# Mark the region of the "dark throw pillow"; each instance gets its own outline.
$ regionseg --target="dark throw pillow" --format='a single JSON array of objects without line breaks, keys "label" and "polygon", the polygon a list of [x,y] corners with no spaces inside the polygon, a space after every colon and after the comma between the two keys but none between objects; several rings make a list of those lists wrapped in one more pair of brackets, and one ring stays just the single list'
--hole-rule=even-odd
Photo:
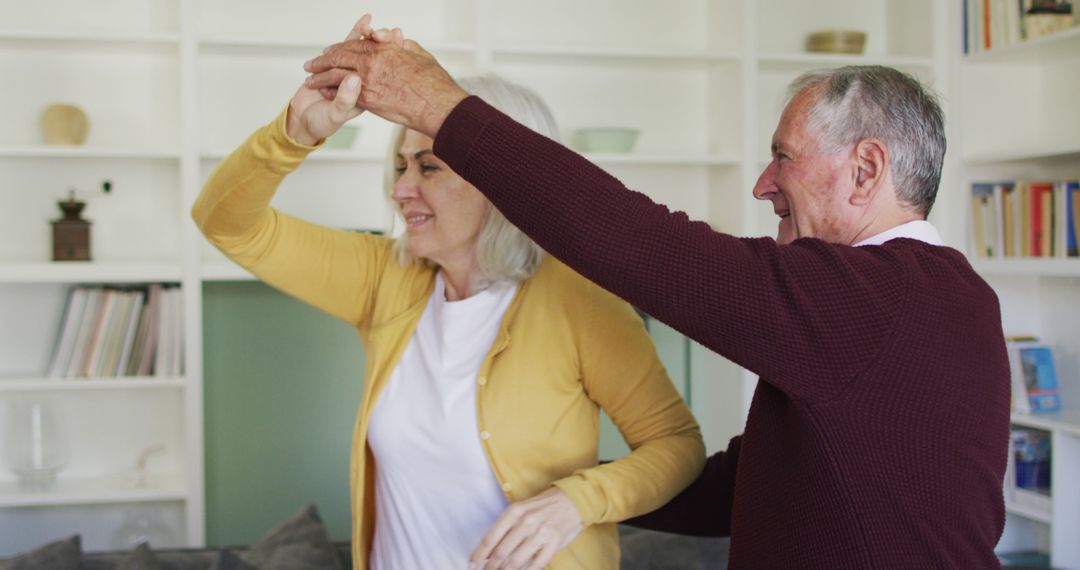
[{"label": "dark throw pillow", "polygon": [[79,535],[75,535],[66,539],[59,540],[12,558],[0,560],[0,570],[78,570],[81,566],[81,543]]},{"label": "dark throw pillow", "polygon": [[[225,560],[227,549],[223,551],[223,556],[219,558],[217,568],[224,570],[231,568],[245,570],[249,567],[259,570],[344,570],[334,546],[319,516],[315,504],[310,504],[269,532],[255,544],[236,554],[246,566],[237,566],[233,560]],[[231,566],[223,566],[224,563],[234,564]]]},{"label": "dark throw pillow", "polygon": [[145,542],[140,544],[116,566],[115,570],[165,570],[165,566],[161,563],[152,551],[149,545]]}]

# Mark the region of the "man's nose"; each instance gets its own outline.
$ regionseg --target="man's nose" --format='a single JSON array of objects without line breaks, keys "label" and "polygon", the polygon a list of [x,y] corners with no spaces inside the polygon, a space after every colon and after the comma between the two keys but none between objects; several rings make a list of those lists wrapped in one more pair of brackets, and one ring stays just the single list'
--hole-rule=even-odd
[{"label": "man's nose", "polygon": [[777,191],[775,183],[775,176],[777,168],[777,164],[774,158],[760,175],[752,191],[754,197],[761,200],[770,200]]}]

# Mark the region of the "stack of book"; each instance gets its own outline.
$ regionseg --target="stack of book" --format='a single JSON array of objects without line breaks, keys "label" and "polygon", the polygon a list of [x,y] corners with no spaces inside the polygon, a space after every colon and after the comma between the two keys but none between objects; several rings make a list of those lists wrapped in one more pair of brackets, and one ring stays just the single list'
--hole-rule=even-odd
[{"label": "stack of book", "polygon": [[180,376],[183,372],[183,330],[182,297],[180,288],[151,283],[145,287],[123,288],[99,286],[78,286],[70,289],[47,372],[48,378],[104,378],[126,376]]},{"label": "stack of book", "polygon": [[1080,224],[1080,180],[1068,180],[1056,182],[1029,182],[1019,181],[975,182],[971,188],[972,240],[974,252],[977,256],[990,258],[1011,257],[1079,257],[1077,229]]},{"label": "stack of book", "polygon": [[999,48],[1016,43],[1034,39],[1068,29],[1076,25],[1071,2],[1064,0],[963,0],[964,20],[963,32],[964,54],[971,54]]}]

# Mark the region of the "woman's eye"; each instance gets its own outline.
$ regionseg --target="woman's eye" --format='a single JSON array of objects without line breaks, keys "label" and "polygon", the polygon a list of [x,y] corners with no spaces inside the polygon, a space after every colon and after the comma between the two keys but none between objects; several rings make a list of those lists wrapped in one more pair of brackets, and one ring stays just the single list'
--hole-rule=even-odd
[{"label": "woman's eye", "polygon": [[438,166],[433,164],[421,164],[421,171],[425,173],[435,172],[435,171],[439,170]]},{"label": "woman's eye", "polygon": [[395,171],[398,177],[403,176],[405,173],[407,169],[405,166],[399,166],[395,168]]}]

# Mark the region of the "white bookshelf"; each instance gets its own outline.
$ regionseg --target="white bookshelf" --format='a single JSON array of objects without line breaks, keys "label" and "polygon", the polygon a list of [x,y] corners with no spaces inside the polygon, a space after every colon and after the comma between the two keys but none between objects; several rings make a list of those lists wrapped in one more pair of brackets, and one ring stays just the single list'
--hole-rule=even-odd
[{"label": "white bookshelf", "polygon": [[[553,109],[568,144],[577,128],[606,125],[636,127],[643,132],[633,153],[585,155],[632,187],[723,231],[741,235],[774,235],[777,221],[768,204],[751,197],[788,82],[811,68],[856,64],[885,64],[911,71],[948,96],[950,15],[945,3],[931,0],[686,0],[643,12],[617,0],[535,2],[486,0],[373,1],[361,7],[347,0],[325,0],[318,7],[253,0],[110,0],[103,6],[80,6],[64,0],[41,0],[0,7],[0,73],[23,78],[19,89],[0,93],[0,201],[17,206],[0,212],[0,355],[0,401],[25,392],[43,393],[67,406],[89,396],[122,416],[124,406],[149,406],[162,412],[146,420],[169,445],[157,474],[176,482],[159,494],[132,495],[94,485],[127,468],[133,453],[154,442],[150,435],[125,445],[79,436],[100,457],[80,456],[62,478],[65,488],[28,504],[0,487],[0,556],[44,542],[63,520],[84,521],[84,548],[107,548],[110,533],[87,520],[117,525],[128,501],[139,501],[179,527],[179,543],[198,547],[204,540],[202,393],[202,284],[253,278],[203,242],[187,214],[209,172],[254,130],[277,116],[304,76],[301,64],[344,35],[363,9],[374,14],[376,25],[400,26],[458,75],[492,70],[537,90]],[[76,384],[41,379],[69,284],[167,282],[184,287],[185,378],[96,379]],[[352,150],[318,149],[284,184],[273,204],[291,213],[333,227],[391,230],[382,181],[389,125],[366,114],[355,121],[361,132]],[[692,404],[711,451],[723,448],[742,427],[757,378],[695,344],[690,354]],[[84,216],[94,222],[93,264],[50,263],[49,227],[69,186],[82,191],[88,202]],[[78,103],[90,117],[90,137],[82,147],[43,146],[37,123],[40,110],[50,102]],[[850,27],[869,32],[866,53],[858,57],[805,53],[804,42],[809,32]],[[942,219],[958,219],[962,201],[943,196],[935,210]],[[115,183],[111,195],[89,192],[105,178]]]},{"label": "white bookshelf", "polygon": [[[1080,27],[1063,32],[970,55],[957,54],[956,90],[959,95],[960,135],[959,139],[961,179],[955,191],[968,202],[972,182],[1004,180],[1066,180],[1080,175],[1080,112],[1076,105],[1062,105],[1072,97],[1063,91],[1080,90]],[[973,266],[994,286],[1001,303],[1005,334],[1034,334],[1053,348],[1063,405],[1062,412],[1047,414],[1012,414],[1014,427],[1044,430],[1051,435],[1051,487],[1049,495],[1006,496],[1007,522],[999,550],[1039,550],[1049,553],[1053,568],[1080,568],[1080,544],[1075,540],[1080,528],[1080,258],[983,258],[970,255]],[[956,212],[970,228],[971,211],[967,205]],[[956,45],[961,46],[962,19],[956,14]],[[972,251],[971,238],[966,239],[968,251]]]}]

